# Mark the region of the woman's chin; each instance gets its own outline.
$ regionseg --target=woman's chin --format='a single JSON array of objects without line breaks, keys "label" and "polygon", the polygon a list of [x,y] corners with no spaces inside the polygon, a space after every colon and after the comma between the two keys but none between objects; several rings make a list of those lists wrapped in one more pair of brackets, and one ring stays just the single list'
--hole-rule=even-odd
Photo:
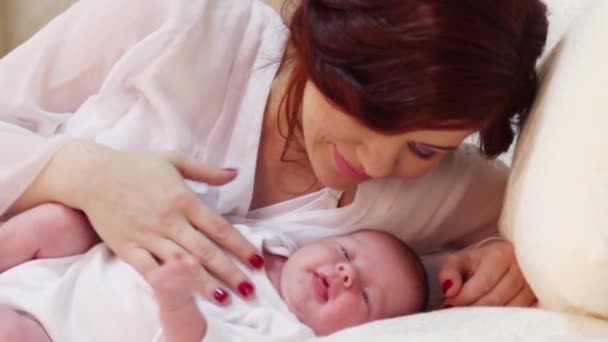
[{"label": "woman's chin", "polygon": [[325,187],[336,190],[341,191],[346,191],[354,188],[358,185],[357,182],[351,180],[346,178],[347,177],[342,177],[341,179],[337,177],[332,177],[328,179],[319,179],[319,182]]},{"label": "woman's chin", "polygon": [[322,187],[336,190],[341,191],[345,191],[350,190],[356,188],[359,182],[351,177],[342,174],[336,170],[332,168],[326,167],[313,167],[317,180]]}]

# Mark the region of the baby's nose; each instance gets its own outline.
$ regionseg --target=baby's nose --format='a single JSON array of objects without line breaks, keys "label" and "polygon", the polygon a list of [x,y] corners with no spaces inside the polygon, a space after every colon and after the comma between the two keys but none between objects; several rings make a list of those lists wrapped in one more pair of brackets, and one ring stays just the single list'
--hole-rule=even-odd
[{"label": "baby's nose", "polygon": [[356,272],[354,268],[348,263],[339,263],[337,266],[337,270],[341,281],[343,285],[345,288],[349,288],[354,282],[356,278]]}]

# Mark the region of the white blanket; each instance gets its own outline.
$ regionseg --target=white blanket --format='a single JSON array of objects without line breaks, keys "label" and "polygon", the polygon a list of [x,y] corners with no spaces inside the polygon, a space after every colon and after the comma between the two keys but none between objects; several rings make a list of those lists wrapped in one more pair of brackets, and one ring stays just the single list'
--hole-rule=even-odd
[{"label": "white blanket", "polygon": [[349,329],[324,338],[316,339],[320,342],[340,342],[365,341],[390,342],[394,341],[421,342],[567,342],[608,342],[608,322],[580,316],[573,316],[537,309],[509,308],[496,308],[492,307],[478,308],[457,308],[374,322],[362,326]]}]

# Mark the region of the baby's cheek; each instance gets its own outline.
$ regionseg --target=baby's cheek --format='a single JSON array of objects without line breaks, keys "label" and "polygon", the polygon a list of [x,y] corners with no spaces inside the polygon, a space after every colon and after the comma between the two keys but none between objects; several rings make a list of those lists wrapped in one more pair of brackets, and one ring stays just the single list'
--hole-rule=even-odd
[{"label": "baby's cheek", "polygon": [[363,300],[352,295],[345,295],[335,299],[328,308],[328,311],[326,317],[332,317],[327,322],[334,331],[361,324],[367,322],[368,316],[367,308]]}]

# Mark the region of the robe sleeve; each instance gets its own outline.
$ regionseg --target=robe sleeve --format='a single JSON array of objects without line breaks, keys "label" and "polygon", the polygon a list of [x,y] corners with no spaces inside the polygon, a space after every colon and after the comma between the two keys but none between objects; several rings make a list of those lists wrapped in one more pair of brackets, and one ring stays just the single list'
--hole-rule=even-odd
[{"label": "robe sleeve", "polygon": [[72,138],[59,133],[61,125],[73,115],[78,108],[101,89],[107,76],[131,47],[159,29],[170,14],[170,9],[176,1],[149,0],[145,1],[129,0],[81,0],[53,20],[29,40],[0,60],[0,166],[0,215],[4,214],[34,180],[57,150]]}]

